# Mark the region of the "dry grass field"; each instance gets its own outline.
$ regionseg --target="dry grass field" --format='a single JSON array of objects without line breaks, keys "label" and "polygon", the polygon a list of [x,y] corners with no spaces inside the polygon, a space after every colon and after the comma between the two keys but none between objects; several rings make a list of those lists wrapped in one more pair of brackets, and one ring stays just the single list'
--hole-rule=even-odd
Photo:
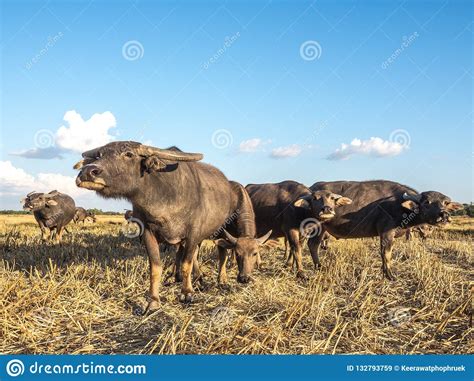
[{"label": "dry grass field", "polygon": [[[418,237],[408,242],[398,238],[394,251],[394,268],[398,277],[393,283],[382,279],[377,239],[331,241],[328,251],[322,253],[323,270],[313,272],[309,255],[305,251],[304,260],[311,277],[307,284],[297,280],[291,270],[282,267],[283,246],[266,250],[263,254],[263,269],[254,272],[254,282],[243,286],[235,282],[236,268],[229,271],[230,291],[222,291],[215,286],[216,265],[214,248],[209,245],[201,249],[203,267],[211,289],[196,292],[195,303],[185,307],[178,302],[179,285],[173,284],[161,288],[162,309],[147,316],[139,316],[140,308],[145,305],[148,282],[148,265],[144,249],[138,239],[127,239],[121,235],[121,217],[98,217],[98,224],[70,225],[62,246],[40,242],[38,228],[31,216],[0,216],[0,353],[222,353],[249,354],[374,353],[378,354],[415,353],[472,353],[472,300],[474,219],[458,218],[446,229],[437,231],[424,244]],[[172,263],[168,253],[167,264]]]}]

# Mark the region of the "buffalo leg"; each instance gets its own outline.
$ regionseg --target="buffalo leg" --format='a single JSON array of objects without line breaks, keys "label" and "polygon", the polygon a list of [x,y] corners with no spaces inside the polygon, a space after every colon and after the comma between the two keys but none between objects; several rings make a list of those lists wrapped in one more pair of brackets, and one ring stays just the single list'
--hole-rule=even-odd
[{"label": "buffalo leg", "polygon": [[408,242],[411,238],[411,230],[409,227],[407,230],[406,228],[405,237]]},{"label": "buffalo leg", "polygon": [[155,236],[149,229],[145,229],[144,236],[143,234],[145,244],[149,259],[150,273],[150,287],[149,292],[151,300],[148,305],[146,311],[152,311],[158,309],[160,306],[159,292],[161,280],[162,271],[163,269],[161,260],[160,255],[159,245]]},{"label": "buffalo leg", "polygon": [[182,282],[182,260],[184,249],[184,248],[183,244],[180,244],[175,256],[175,280],[177,283]]},{"label": "buffalo leg", "polygon": [[321,266],[320,260],[319,257],[319,250],[323,241],[324,241],[325,237],[325,232],[322,232],[322,233],[310,238],[309,238],[307,243],[313,262],[314,266],[316,270],[320,268]]},{"label": "buffalo leg", "polygon": [[392,259],[392,250],[394,242],[394,231],[390,231],[382,234],[380,238],[381,244],[381,248],[382,266],[383,274],[390,280],[395,280],[395,276],[393,274],[391,269]]},{"label": "buffalo leg", "polygon": [[187,242],[184,249],[182,260],[182,279],[183,277],[180,299],[183,303],[188,303],[192,302],[193,289],[192,282],[192,274],[194,258],[197,245]]},{"label": "buffalo leg", "polygon": [[43,225],[40,225],[41,232],[41,236],[43,241],[48,241],[49,237],[50,237],[51,233],[49,229]]},{"label": "buffalo leg", "polygon": [[56,230],[56,234],[55,239],[57,244],[59,244],[61,242],[63,230],[65,228],[61,227],[57,227]]},{"label": "buffalo leg", "polygon": [[290,253],[294,258],[296,263],[297,271],[297,278],[308,279],[303,270],[302,257],[300,239],[299,233],[299,229],[290,229],[288,236],[290,248],[291,248]]},{"label": "buffalo leg", "polygon": [[195,254],[193,258],[193,274],[194,282],[198,282],[200,290],[204,290],[208,288],[209,285],[205,282],[205,278],[203,273],[200,268],[199,262],[199,258],[200,246],[199,244]]},{"label": "buffalo leg", "polygon": [[[293,268],[294,262],[294,252],[292,245],[289,245],[289,241],[288,236],[290,235],[285,233],[285,255],[284,253],[285,259],[285,266],[291,268]],[[288,251],[288,256],[287,254]]]},{"label": "buffalo leg", "polygon": [[223,286],[227,283],[227,279],[226,264],[228,257],[227,251],[225,248],[218,246],[218,258],[219,262],[218,275],[218,284],[219,286]]}]

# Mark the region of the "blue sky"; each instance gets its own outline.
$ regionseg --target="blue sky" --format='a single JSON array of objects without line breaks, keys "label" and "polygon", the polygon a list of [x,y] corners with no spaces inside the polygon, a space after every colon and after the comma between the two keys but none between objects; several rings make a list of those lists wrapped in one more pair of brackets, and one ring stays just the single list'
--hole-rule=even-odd
[{"label": "blue sky", "polygon": [[[71,191],[83,206],[120,210],[127,203],[100,199],[91,192],[73,190],[74,164],[80,157],[80,148],[98,142],[113,140],[136,140],[162,147],[176,145],[185,150],[204,153],[206,161],[220,168],[229,178],[247,184],[293,179],[309,185],[322,180],[359,180],[381,178],[395,180],[422,190],[438,190],[463,203],[473,200],[472,157],[472,4],[467,1],[290,2],[268,1],[241,2],[61,1],[2,1],[2,59],[1,172],[0,176],[1,208],[19,208],[18,198],[31,186]],[[63,120],[68,111],[74,122]],[[95,114],[99,114],[88,124],[83,124]]]}]

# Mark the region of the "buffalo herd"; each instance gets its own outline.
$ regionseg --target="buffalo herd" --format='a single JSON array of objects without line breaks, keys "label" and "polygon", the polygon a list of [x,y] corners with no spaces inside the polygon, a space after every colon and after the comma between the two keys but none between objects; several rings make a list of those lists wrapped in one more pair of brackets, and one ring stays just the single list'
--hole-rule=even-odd
[{"label": "buffalo herd", "polygon": [[[134,208],[125,216],[141,222],[141,239],[145,246],[149,258],[150,280],[148,311],[157,310],[160,305],[159,291],[162,280],[163,265],[160,256],[160,244],[176,246],[175,280],[182,283],[180,301],[190,303],[193,296],[193,283],[203,278],[199,265],[199,247],[204,240],[211,239],[218,248],[218,285],[225,287],[227,282],[226,267],[227,258],[235,258],[238,268],[237,282],[249,283],[253,269],[260,264],[260,249],[281,236],[290,247],[286,265],[295,266],[297,278],[307,279],[302,262],[302,245],[307,244],[315,269],[320,268],[319,249],[327,247],[329,235],[339,239],[379,237],[383,275],[390,280],[395,279],[392,267],[392,250],[395,238],[404,236],[408,238],[415,231],[425,238],[434,227],[450,222],[450,213],[463,207],[443,194],[435,191],[418,192],[413,188],[388,180],[316,182],[310,188],[293,180],[270,184],[250,184],[245,187],[234,181],[230,181],[217,167],[201,162],[203,154],[184,152],[175,147],[161,149],[130,141],[118,141],[84,152],[82,160],[73,167],[79,171],[75,182],[78,187],[94,191],[104,198],[127,199]],[[40,228],[43,240],[54,239],[59,243],[65,226],[71,221],[78,223],[88,220],[95,222],[95,216],[82,208],[76,208],[73,198],[57,191],[46,193],[31,192],[22,200],[24,209],[32,212]]]}]

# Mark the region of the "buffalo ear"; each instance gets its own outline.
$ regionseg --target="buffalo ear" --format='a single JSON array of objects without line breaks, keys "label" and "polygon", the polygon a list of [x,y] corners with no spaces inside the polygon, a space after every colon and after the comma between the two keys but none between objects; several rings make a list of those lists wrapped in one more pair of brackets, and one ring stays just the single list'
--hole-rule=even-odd
[{"label": "buffalo ear", "polygon": [[339,206],[348,205],[352,203],[352,199],[351,199],[347,197],[339,197],[336,201],[336,205]]},{"label": "buffalo ear", "polygon": [[51,206],[55,206],[59,204],[55,201],[53,200],[49,200],[45,203],[47,203],[47,205]]},{"label": "buffalo ear", "polygon": [[214,240],[214,243],[218,246],[227,249],[233,249],[235,245],[225,239],[219,238],[221,239]]},{"label": "buffalo ear", "polygon": [[153,171],[156,172],[161,172],[169,170],[171,166],[175,166],[178,164],[175,162],[165,161],[161,159],[156,156],[152,155],[144,159],[142,163],[145,170],[145,171],[149,173]]},{"label": "buffalo ear", "polygon": [[413,211],[416,213],[418,213],[419,209],[419,206],[415,201],[411,200],[407,200],[403,202],[401,204],[403,208]]},{"label": "buffalo ear", "polygon": [[451,211],[459,210],[464,208],[465,207],[461,204],[456,202],[449,202],[447,205],[447,209]]},{"label": "buffalo ear", "polygon": [[310,209],[310,204],[307,200],[303,198],[300,198],[293,202],[293,204],[294,206],[303,208]]}]

